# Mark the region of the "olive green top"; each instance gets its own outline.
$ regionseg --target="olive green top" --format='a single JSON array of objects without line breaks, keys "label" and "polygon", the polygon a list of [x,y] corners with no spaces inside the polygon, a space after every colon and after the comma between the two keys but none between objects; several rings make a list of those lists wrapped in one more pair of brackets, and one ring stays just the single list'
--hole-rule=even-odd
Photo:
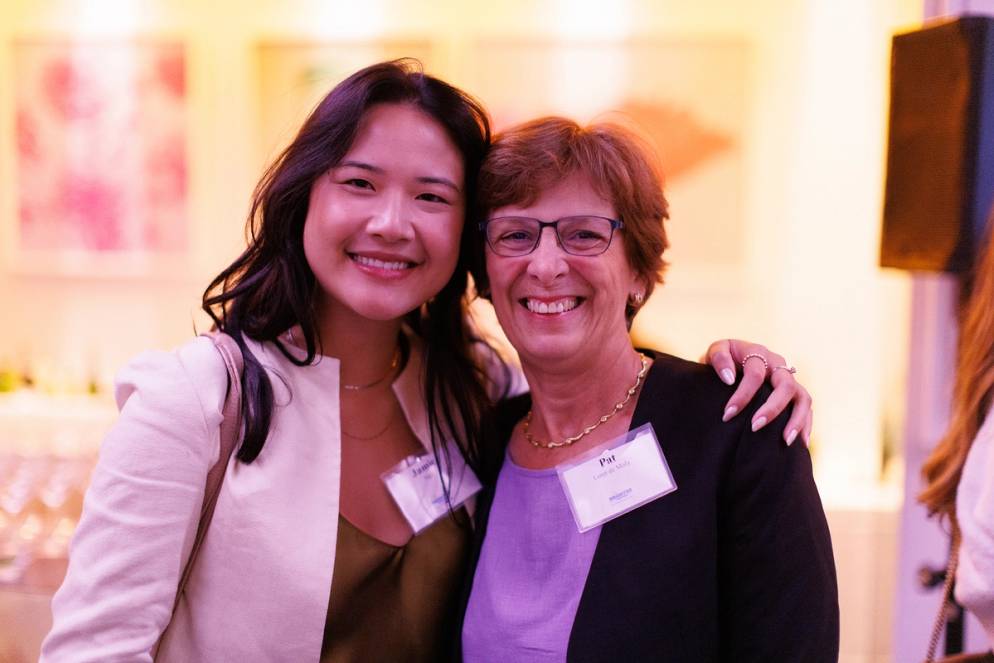
[{"label": "olive green top", "polygon": [[331,594],[321,653],[321,663],[364,663],[370,661],[386,661],[433,662],[445,659],[451,646],[449,630],[455,595],[465,569],[465,558],[470,536],[467,514],[461,509],[455,513],[458,523],[451,517],[444,517],[411,539],[402,547],[391,546],[361,531],[340,515]]}]

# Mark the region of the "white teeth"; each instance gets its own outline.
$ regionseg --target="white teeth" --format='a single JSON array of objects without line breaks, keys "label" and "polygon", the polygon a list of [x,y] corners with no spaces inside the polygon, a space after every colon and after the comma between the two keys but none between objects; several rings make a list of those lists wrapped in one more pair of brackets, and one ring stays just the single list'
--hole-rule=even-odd
[{"label": "white teeth", "polygon": [[398,270],[408,269],[412,264],[407,262],[392,261],[388,262],[373,258],[356,254],[352,257],[357,263],[375,268],[389,270]]},{"label": "white teeth", "polygon": [[578,299],[574,297],[557,300],[551,303],[530,299],[526,299],[526,305],[529,311],[541,314],[555,314],[567,312],[575,308],[578,304]]}]

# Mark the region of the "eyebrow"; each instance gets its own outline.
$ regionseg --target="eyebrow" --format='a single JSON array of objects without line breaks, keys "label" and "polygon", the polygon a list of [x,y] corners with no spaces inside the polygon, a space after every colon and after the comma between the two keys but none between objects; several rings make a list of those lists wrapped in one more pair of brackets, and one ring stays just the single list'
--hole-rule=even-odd
[{"label": "eyebrow", "polygon": [[[456,185],[452,180],[442,177],[422,176],[415,179],[419,182],[426,184],[435,184],[448,187],[461,194],[461,188]],[[383,174],[384,170],[381,168],[368,163],[350,160],[339,163],[337,167],[351,167],[379,174]]]}]

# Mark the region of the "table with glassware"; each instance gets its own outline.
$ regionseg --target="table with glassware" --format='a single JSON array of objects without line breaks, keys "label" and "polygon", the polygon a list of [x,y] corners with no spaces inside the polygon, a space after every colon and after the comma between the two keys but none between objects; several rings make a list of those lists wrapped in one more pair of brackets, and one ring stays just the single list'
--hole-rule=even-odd
[{"label": "table with glassware", "polygon": [[83,498],[102,438],[117,413],[109,396],[72,394],[56,395],[27,389],[0,394],[0,663],[18,663],[37,660],[41,641],[50,626],[50,599],[65,573],[68,546],[81,511]]}]

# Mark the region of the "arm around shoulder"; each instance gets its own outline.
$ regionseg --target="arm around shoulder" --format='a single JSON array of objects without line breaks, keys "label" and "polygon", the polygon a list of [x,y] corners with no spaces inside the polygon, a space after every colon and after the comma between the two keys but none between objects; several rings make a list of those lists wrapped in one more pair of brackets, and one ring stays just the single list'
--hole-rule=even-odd
[{"label": "arm around shoulder", "polygon": [[839,645],[839,616],[837,583],[831,540],[823,508],[813,479],[810,456],[805,445],[784,446],[781,435],[789,413],[785,412],[768,427],[753,434],[745,424],[732,465],[722,490],[721,518],[719,544],[722,660],[738,661],[821,662],[837,661]]},{"label": "arm around shoulder", "polygon": [[121,415],[104,439],[85,500],[82,516],[71,545],[67,577],[52,601],[53,627],[43,645],[41,661],[151,661],[154,647],[170,619],[178,582],[196,533],[208,469],[219,459],[219,425],[228,377],[223,362],[209,339],[197,338],[174,352],[146,352],[132,360],[119,374],[115,391]]}]

